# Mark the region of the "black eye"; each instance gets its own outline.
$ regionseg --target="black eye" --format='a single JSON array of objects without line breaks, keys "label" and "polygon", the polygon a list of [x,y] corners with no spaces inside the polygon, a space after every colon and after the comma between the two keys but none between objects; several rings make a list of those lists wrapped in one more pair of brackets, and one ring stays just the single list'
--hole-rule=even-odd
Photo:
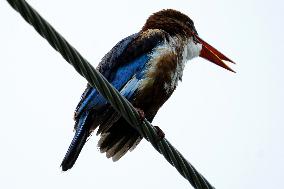
[{"label": "black eye", "polygon": [[196,36],[193,35],[192,37],[193,41],[195,44],[199,43],[198,38],[197,40]]}]

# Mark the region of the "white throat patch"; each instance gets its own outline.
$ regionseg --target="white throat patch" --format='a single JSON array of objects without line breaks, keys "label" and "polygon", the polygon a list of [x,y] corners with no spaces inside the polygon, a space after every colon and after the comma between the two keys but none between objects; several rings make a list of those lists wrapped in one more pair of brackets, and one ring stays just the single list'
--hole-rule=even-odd
[{"label": "white throat patch", "polygon": [[199,56],[200,54],[200,52],[202,48],[202,44],[198,43],[197,44],[192,40],[194,39],[190,38],[184,48],[184,52],[183,56],[186,60],[184,61],[190,60],[194,58]]}]

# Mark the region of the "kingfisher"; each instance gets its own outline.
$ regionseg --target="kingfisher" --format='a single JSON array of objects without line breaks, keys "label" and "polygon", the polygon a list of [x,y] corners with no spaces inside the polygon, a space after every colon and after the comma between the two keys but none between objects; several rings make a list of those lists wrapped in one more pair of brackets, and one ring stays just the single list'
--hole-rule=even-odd
[{"label": "kingfisher", "polygon": [[[164,9],[149,16],[144,25],[140,31],[123,39],[114,46],[102,59],[96,69],[136,108],[141,116],[151,122],[161,107],[169,98],[177,87],[179,80],[182,80],[183,72],[186,62],[198,56],[206,59],[213,63],[230,71],[235,72],[223,61],[234,62],[200,38],[195,28],[194,23],[188,16],[176,10],[170,9]],[[143,138],[108,102],[95,88],[88,84],[81,97],[80,101],[76,108],[74,115],[75,125],[74,127],[75,135],[61,164],[62,170],[65,171],[73,167],[85,143],[91,135],[93,131],[97,129],[96,134],[100,136],[98,143],[99,150],[114,161],[118,160],[129,151],[132,151],[139,143]]]}]

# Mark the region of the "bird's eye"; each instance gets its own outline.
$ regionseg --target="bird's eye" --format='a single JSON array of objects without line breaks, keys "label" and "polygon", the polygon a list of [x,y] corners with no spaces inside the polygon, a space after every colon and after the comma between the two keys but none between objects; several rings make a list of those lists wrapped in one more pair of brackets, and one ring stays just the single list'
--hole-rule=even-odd
[{"label": "bird's eye", "polygon": [[200,43],[196,36],[194,35],[192,35],[192,39],[195,44]]}]

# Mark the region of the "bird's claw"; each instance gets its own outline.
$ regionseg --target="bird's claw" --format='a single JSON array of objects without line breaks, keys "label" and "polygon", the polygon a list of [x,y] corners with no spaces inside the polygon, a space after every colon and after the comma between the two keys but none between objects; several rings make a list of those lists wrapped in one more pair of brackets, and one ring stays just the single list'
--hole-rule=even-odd
[{"label": "bird's claw", "polygon": [[158,139],[159,141],[165,138],[165,134],[158,126],[154,126],[155,130],[156,129],[158,137],[160,138]]},{"label": "bird's claw", "polygon": [[139,114],[139,118],[141,122],[145,119],[145,114],[143,110],[139,108],[135,108],[138,114]]}]

